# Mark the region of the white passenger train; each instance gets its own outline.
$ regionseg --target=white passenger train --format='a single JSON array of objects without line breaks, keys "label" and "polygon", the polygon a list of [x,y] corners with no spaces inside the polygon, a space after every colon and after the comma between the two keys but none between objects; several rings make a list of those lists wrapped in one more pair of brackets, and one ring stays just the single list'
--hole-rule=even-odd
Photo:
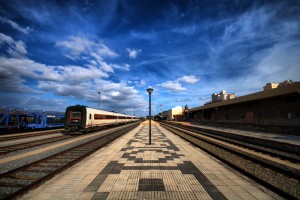
[{"label": "white passenger train", "polygon": [[95,130],[100,127],[102,127],[108,125],[115,125],[127,123],[137,121],[140,119],[136,116],[132,116],[119,113],[112,112],[96,109],[86,107],[86,106],[77,105],[75,106],[71,106],[66,109],[65,124],[65,129],[69,131],[84,131]]}]

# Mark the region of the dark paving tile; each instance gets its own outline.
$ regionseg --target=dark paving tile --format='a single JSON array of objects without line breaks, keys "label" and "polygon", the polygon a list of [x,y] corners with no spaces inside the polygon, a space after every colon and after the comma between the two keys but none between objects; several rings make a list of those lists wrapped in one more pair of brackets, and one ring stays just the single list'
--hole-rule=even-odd
[{"label": "dark paving tile", "polygon": [[227,199],[223,194],[201,171],[190,161],[184,161],[184,164],[178,164],[178,167],[182,174],[193,174],[194,176],[197,180],[203,187],[212,198],[213,199],[221,199],[219,200]]},{"label": "dark paving tile", "polygon": [[93,195],[92,200],[106,200],[109,194],[109,192],[97,192]]},{"label": "dark paving tile", "polygon": [[162,179],[139,179],[139,184],[138,191],[165,191],[165,189],[164,184]]}]

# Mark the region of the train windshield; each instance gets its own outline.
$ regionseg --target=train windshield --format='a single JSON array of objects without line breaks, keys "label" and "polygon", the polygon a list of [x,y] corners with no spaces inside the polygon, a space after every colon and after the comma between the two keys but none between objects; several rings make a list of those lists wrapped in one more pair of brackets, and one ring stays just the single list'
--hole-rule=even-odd
[{"label": "train windshield", "polygon": [[71,110],[70,113],[70,121],[73,122],[80,122],[81,120],[82,111],[80,110],[79,110],[73,109],[75,110]]}]

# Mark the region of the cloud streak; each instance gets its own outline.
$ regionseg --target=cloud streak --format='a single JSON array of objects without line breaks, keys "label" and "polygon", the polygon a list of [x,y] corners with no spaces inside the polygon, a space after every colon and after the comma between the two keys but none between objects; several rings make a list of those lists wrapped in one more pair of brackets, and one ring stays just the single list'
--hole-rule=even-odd
[{"label": "cloud streak", "polygon": [[19,40],[20,41],[15,41],[14,39],[9,36],[6,35],[2,33],[0,33],[0,48],[3,45],[7,45],[8,47],[6,51],[10,56],[15,57],[22,57],[26,55],[27,53],[26,47],[25,43]]},{"label": "cloud streak", "polygon": [[30,27],[26,27],[24,28],[22,27],[17,23],[7,18],[3,17],[0,16],[0,21],[3,23],[8,24],[13,28],[16,30],[17,30],[25,34],[29,34],[32,31]]}]

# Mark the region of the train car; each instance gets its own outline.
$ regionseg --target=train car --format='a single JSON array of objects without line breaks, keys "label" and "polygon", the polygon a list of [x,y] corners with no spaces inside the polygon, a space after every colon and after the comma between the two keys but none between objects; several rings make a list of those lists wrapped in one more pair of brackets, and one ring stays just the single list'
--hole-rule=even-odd
[{"label": "train car", "polygon": [[44,128],[45,120],[44,114],[43,111],[39,110],[29,110],[23,114],[19,116],[19,120],[21,124],[21,129],[37,129]]},{"label": "train car", "polygon": [[64,127],[64,120],[65,116],[64,113],[53,112],[47,111],[46,112],[38,110],[29,110],[24,114],[19,116],[20,121],[22,130],[23,129],[42,129],[60,127]]},{"label": "train car", "polygon": [[140,119],[136,116],[132,116],[119,113],[111,112],[103,110],[95,109],[84,106],[78,105],[74,106],[71,106],[66,109],[66,114],[65,129],[69,131],[74,131],[76,130],[81,131],[85,131],[94,130],[100,127],[106,126],[109,125],[115,125],[137,121]]},{"label": "train car", "polygon": [[24,109],[18,108],[12,108],[4,107],[0,107],[0,131],[9,130],[14,130],[19,129],[21,125],[20,122],[19,116],[23,114],[24,113]]},{"label": "train car", "polygon": [[65,113],[60,112],[56,112],[46,111],[45,114],[46,121],[45,128],[49,128],[64,127],[65,117]]}]

